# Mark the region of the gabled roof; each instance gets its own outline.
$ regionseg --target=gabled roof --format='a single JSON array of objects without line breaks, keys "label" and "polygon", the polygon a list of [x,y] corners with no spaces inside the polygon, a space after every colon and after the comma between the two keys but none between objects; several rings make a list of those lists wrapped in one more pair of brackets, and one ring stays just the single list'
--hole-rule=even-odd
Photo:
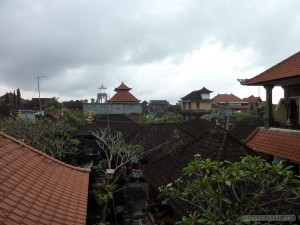
[{"label": "gabled roof", "polygon": [[116,88],[115,89],[116,93],[117,92],[112,98],[108,100],[108,102],[121,103],[137,103],[141,101],[139,100],[129,92],[132,89],[130,88],[129,88],[122,82],[120,86]]},{"label": "gabled roof", "polygon": [[222,102],[243,102],[243,100],[242,100],[238,97],[231,93],[232,94],[219,94],[215,96],[212,100],[212,101],[219,102],[219,103]]},{"label": "gabled roof", "polygon": [[205,85],[203,88],[198,91],[201,93],[211,93],[214,91],[211,91],[206,88],[205,89]]},{"label": "gabled roof", "polygon": [[116,92],[121,90],[125,91],[123,90],[128,91],[129,91],[133,88],[130,88],[122,82],[120,86],[119,84],[119,87],[115,88],[115,90]]},{"label": "gabled roof", "polygon": [[154,124],[150,124],[145,127],[140,131],[139,130],[138,134],[131,139],[130,143],[135,144],[139,144],[143,146],[145,152],[146,151],[147,151],[157,147],[157,146],[161,145],[170,140],[173,139],[174,135],[176,136],[178,135],[182,142],[186,143],[190,141],[195,138],[195,136],[180,126],[174,123],[156,123]]},{"label": "gabled roof", "polygon": [[245,141],[249,136],[257,127],[258,126],[248,125],[237,124],[230,130],[230,134],[237,139],[241,141]]},{"label": "gabled roof", "polygon": [[262,102],[261,98],[260,97],[256,97],[252,95],[246,98],[241,99],[245,102],[253,103],[258,102]]},{"label": "gabled roof", "polygon": [[207,120],[201,119],[192,119],[185,121],[181,126],[190,132],[195,136],[198,137],[202,135],[206,132],[211,129],[223,130],[223,129],[218,127],[214,124],[211,122]]},{"label": "gabled roof", "polygon": [[[192,162],[196,154],[200,154],[202,158],[209,158],[214,160],[225,161],[223,160],[234,161],[240,161],[241,157],[251,154],[255,154],[250,148],[243,143],[236,139],[232,137],[229,133],[225,131],[210,130],[201,136],[188,143],[178,150],[173,152],[166,148],[168,152],[167,156],[163,157],[163,158],[148,165],[145,171],[147,178],[151,181],[152,185],[157,188],[161,186],[172,182],[178,178],[182,173],[182,169]],[[160,145],[162,146],[156,148],[156,151],[161,154],[167,154],[161,150],[164,149],[165,145]],[[154,154],[154,151],[151,152]]]},{"label": "gabled roof", "polygon": [[[225,161],[223,160],[234,161],[240,161],[241,157],[248,155],[255,155],[255,152],[251,150],[248,146],[237,140],[225,131],[208,130],[206,133],[180,148],[172,151],[163,144],[148,154],[156,155],[154,159],[152,158],[146,166],[144,171],[149,182],[157,189],[163,185],[166,185],[172,183],[182,175],[182,169],[195,159],[195,155],[200,154],[202,158],[210,158],[214,160]],[[187,210],[192,208],[189,204],[175,200],[170,202],[178,215],[181,216],[185,215]],[[189,181],[187,180],[183,182]]]},{"label": "gabled roof", "polygon": [[229,131],[232,136],[239,140],[244,141],[246,140],[253,131],[263,123],[260,119],[253,117],[247,117],[240,121],[235,122],[235,125],[233,125],[233,128]]},{"label": "gabled roof", "polygon": [[85,170],[74,167],[59,161],[1,132],[0,133],[0,224],[20,224],[24,225],[39,224],[43,225],[50,224],[82,224],[86,224],[88,191],[89,172]]},{"label": "gabled roof", "polygon": [[95,119],[94,123],[83,125],[85,126],[80,127],[77,133],[78,136],[91,136],[91,132],[95,130],[104,129],[109,129],[115,131],[121,132],[125,140],[128,140],[131,136],[136,134],[141,128],[141,125],[134,121],[130,118],[124,115],[120,114],[111,114],[107,115],[101,115]]},{"label": "gabled roof", "polygon": [[258,127],[246,140],[245,143],[249,146],[254,150],[275,156],[280,156],[293,161],[300,163],[300,131],[293,130],[283,129],[272,128],[268,129],[262,127]]},{"label": "gabled roof", "polygon": [[300,77],[300,51],[273,66],[265,71],[250,79],[243,79],[239,80],[241,84],[246,85],[262,85],[266,83],[268,83],[272,81],[279,81],[283,79],[287,79],[298,78]]},{"label": "gabled roof", "polygon": [[202,98],[201,94],[204,93],[209,93],[213,92],[209,90],[204,87],[200,90],[197,90],[193,91],[187,95],[181,98],[182,100],[187,101],[185,100],[197,101],[201,101],[202,99]]}]

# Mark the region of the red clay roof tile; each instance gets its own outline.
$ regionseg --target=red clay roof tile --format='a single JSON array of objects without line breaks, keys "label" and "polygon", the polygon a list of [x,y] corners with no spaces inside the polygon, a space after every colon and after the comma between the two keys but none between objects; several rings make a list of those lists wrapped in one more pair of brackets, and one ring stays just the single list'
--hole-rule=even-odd
[{"label": "red clay roof tile", "polygon": [[128,91],[132,89],[130,88],[122,82],[120,86],[116,88],[115,87],[115,91],[121,90],[125,90]]},{"label": "red clay roof tile", "polygon": [[85,224],[86,217],[88,190],[89,172],[66,164],[55,159],[1,132],[0,133],[0,194],[0,223],[3,224],[67,224]]},{"label": "red clay roof tile", "polygon": [[300,131],[284,129],[280,129],[274,128],[267,129],[259,127],[246,139],[245,143],[249,146],[254,150],[268,154],[276,156],[280,156],[293,161],[300,162]]},{"label": "red clay roof tile", "polygon": [[126,103],[140,102],[140,100],[139,100],[129,92],[131,89],[132,88],[128,88],[122,81],[122,84],[117,88],[115,88],[116,93],[117,92],[108,102],[122,102],[120,103],[128,102]]},{"label": "red clay roof tile", "polygon": [[234,95],[232,93],[230,94],[219,94],[215,96],[212,100],[216,102],[243,102],[243,100],[242,100],[238,97]]},{"label": "red clay roof tile", "polygon": [[253,103],[258,102],[262,102],[261,98],[260,97],[256,97],[252,95],[246,98],[241,99],[246,102]]},{"label": "red clay roof tile", "polygon": [[300,51],[273,66],[265,71],[254,77],[250,79],[246,79],[243,84],[248,85],[252,85],[261,84],[265,82],[283,79],[284,78],[291,78],[300,76]]},{"label": "red clay roof tile", "polygon": [[123,91],[119,91],[109,100],[107,101],[110,102],[139,102],[139,101],[135,96],[134,97],[131,93]]}]

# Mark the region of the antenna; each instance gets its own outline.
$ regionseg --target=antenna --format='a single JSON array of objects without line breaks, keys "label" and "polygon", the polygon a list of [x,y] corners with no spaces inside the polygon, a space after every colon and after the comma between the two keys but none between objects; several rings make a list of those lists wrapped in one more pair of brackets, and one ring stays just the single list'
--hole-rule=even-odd
[{"label": "antenna", "polygon": [[40,92],[40,88],[39,83],[40,79],[46,77],[45,75],[41,76],[38,75],[37,77],[38,83],[38,87],[39,101],[39,110],[41,114],[41,105]]}]

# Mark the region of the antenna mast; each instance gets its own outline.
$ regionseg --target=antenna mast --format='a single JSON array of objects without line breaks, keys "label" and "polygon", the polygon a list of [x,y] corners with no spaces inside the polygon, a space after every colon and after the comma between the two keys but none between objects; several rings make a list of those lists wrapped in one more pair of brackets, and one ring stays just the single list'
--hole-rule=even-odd
[{"label": "antenna mast", "polygon": [[41,114],[41,105],[40,92],[39,80],[44,77],[47,77],[45,76],[37,76],[38,83],[38,87],[39,99],[39,110]]}]

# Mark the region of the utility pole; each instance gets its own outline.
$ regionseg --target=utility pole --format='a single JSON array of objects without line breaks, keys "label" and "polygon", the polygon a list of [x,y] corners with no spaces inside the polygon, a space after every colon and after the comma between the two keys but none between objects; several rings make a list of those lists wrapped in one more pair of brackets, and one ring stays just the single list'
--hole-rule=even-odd
[{"label": "utility pole", "polygon": [[41,104],[40,91],[39,80],[44,77],[47,77],[45,76],[37,76],[38,83],[38,87],[39,99],[39,111],[41,115]]}]

